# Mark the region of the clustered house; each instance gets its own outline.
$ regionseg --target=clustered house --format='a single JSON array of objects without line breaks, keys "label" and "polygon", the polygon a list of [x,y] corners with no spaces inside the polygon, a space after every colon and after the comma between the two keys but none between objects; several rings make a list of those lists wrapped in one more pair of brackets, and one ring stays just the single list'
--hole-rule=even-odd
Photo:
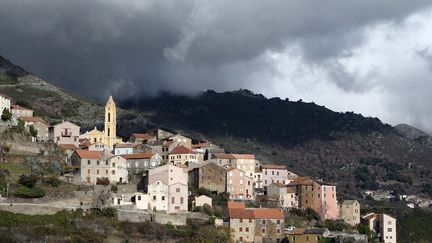
[{"label": "clustered house", "polygon": [[[300,177],[287,169],[286,165],[266,163],[261,164],[253,154],[226,153],[224,149],[207,141],[196,141],[182,134],[159,128],[143,132],[134,132],[125,143],[117,134],[117,111],[115,103],[111,95],[105,106],[104,130],[100,131],[97,127],[82,134],[79,126],[67,120],[50,126],[41,117],[33,117],[33,110],[17,105],[12,105],[9,97],[0,94],[0,110],[9,109],[16,119],[22,119],[27,127],[32,126],[37,132],[36,141],[51,141],[57,144],[59,150],[64,152],[65,161],[71,168],[71,181],[78,184],[94,184],[137,183],[138,192],[128,195],[114,195],[112,203],[117,206],[133,203],[138,209],[171,213],[188,212],[189,193],[195,193],[203,189],[215,193],[228,193],[230,200],[241,201],[228,203],[230,226],[233,230],[237,241],[248,242],[267,242],[271,240],[281,240],[284,236],[284,213],[277,208],[245,208],[244,202],[261,196],[274,200],[280,209],[298,208],[302,209],[310,208],[317,212],[323,219],[341,219],[354,226],[360,223],[360,204],[354,200],[347,200],[338,205],[335,185],[308,177]],[[386,242],[395,241],[396,224],[390,216],[374,214],[363,217],[363,221],[368,223],[373,230],[380,233]],[[203,205],[211,203],[211,198],[194,194],[195,204]],[[313,231],[305,229],[301,236],[313,235]],[[377,228],[377,223],[383,226]]]},{"label": "clustered house", "polygon": [[320,215],[322,219],[331,219],[336,220],[339,216],[339,207],[337,203],[336,190],[336,186],[332,184],[316,180],[309,177],[299,177],[286,186],[291,188],[295,191],[298,196],[298,208],[310,208]]},{"label": "clustered house", "polygon": [[387,243],[395,243],[397,242],[396,233],[396,219],[392,217],[389,215],[381,213],[380,214],[376,213],[370,213],[363,216],[362,217],[362,223],[369,227],[370,230],[376,233],[379,237],[380,242]]},{"label": "clustered house", "polygon": [[233,233],[234,242],[280,242],[285,236],[284,230],[285,224],[285,216],[282,210],[277,208],[246,208],[244,202],[237,202],[229,201],[227,206],[228,210],[229,226]]}]

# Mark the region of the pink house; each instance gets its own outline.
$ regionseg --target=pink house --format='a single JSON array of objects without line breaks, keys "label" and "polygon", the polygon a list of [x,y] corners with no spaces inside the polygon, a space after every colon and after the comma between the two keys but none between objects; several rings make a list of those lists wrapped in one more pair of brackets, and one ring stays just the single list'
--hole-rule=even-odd
[{"label": "pink house", "polygon": [[239,169],[231,167],[227,169],[226,174],[226,191],[230,194],[230,198],[233,199],[253,199],[253,178],[248,176],[247,176],[246,172],[243,171]]},{"label": "pink house", "polygon": [[63,122],[57,124],[50,127],[49,128],[49,139],[57,144],[73,144],[78,147],[79,143],[80,127],[72,123],[67,121],[63,121]]}]

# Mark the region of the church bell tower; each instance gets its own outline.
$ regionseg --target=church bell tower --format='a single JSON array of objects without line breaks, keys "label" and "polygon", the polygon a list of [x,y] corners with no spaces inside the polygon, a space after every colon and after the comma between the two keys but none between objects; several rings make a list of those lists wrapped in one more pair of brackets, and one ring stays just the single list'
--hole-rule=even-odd
[{"label": "church bell tower", "polygon": [[116,106],[114,101],[113,100],[112,96],[110,96],[106,104],[105,109],[105,117],[104,138],[104,143],[110,147],[112,149],[116,141]]}]

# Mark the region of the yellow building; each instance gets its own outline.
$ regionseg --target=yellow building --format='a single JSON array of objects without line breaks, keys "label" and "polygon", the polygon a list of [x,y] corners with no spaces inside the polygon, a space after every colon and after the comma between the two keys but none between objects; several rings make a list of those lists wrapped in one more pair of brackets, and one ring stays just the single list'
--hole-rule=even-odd
[{"label": "yellow building", "polygon": [[106,104],[105,109],[105,120],[104,131],[99,131],[96,127],[92,130],[85,133],[80,136],[80,138],[86,138],[92,143],[102,142],[106,145],[112,150],[115,144],[122,142],[121,138],[116,136],[116,106],[113,100],[112,96],[110,96]]}]

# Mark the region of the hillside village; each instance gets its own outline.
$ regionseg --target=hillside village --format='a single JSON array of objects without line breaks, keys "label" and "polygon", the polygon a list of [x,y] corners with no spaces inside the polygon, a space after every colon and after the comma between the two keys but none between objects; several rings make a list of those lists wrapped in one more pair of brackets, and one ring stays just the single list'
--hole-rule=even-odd
[{"label": "hillside village", "polygon": [[[127,142],[117,135],[116,103],[110,96],[105,106],[104,131],[95,129],[83,132],[79,125],[66,121],[50,125],[40,117],[35,117],[32,110],[13,103],[13,98],[0,93],[1,131],[11,129],[17,133],[27,133],[36,147],[28,146],[27,141],[20,144],[0,144],[1,163],[8,163],[7,156],[12,149],[30,156],[25,162],[31,169],[19,177],[19,186],[14,192],[8,186],[1,193],[3,203],[0,209],[14,212],[27,213],[15,208],[21,203],[28,203],[20,198],[46,198],[45,193],[35,185],[37,180],[48,181],[53,184],[61,183],[84,188],[85,194],[56,206],[62,209],[116,208],[122,220],[137,222],[150,221],[164,224],[185,225],[189,219],[209,219],[217,227],[230,228],[230,239],[236,242],[341,242],[345,239],[353,239],[357,242],[367,242],[371,240],[388,243],[396,242],[397,224],[395,216],[378,212],[361,213],[362,205],[356,200],[338,200],[337,184],[306,176],[299,176],[300,171],[289,171],[286,165],[257,160],[254,154],[228,153],[222,147],[209,141],[200,141],[163,128],[158,128],[148,131],[133,131]],[[46,176],[35,173],[43,162],[30,159],[39,153],[41,143],[45,149],[41,156],[48,157],[59,153],[58,163],[44,167],[62,167]],[[302,228],[293,226],[292,215],[309,215],[325,223],[321,226],[305,224]],[[410,195],[405,195],[403,199],[413,208],[418,206],[417,201],[408,201]],[[51,205],[49,200],[30,199],[37,203]],[[366,191],[364,195],[370,197],[381,192]],[[343,225],[337,230],[326,227],[333,224]],[[1,170],[3,174],[11,173]]]}]

